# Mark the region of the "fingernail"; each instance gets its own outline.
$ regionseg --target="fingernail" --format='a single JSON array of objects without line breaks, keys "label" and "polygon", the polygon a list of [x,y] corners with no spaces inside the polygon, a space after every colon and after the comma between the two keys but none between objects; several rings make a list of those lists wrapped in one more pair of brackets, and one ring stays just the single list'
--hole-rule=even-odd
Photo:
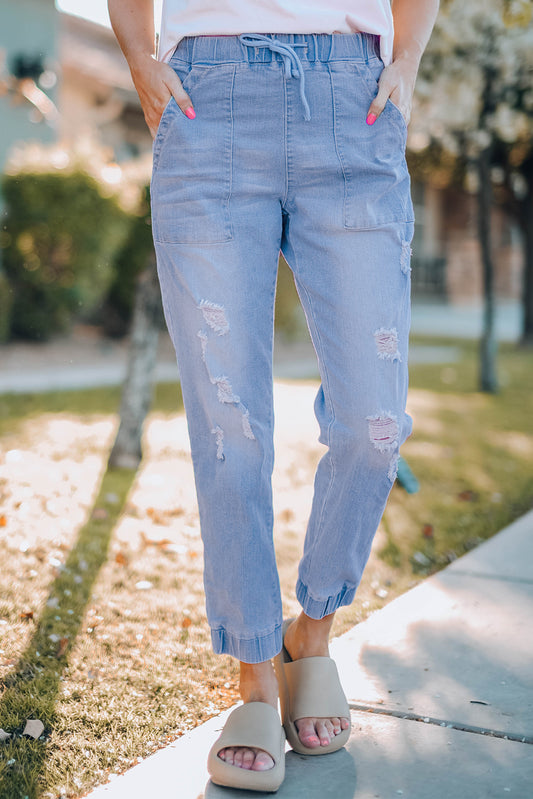
[{"label": "fingernail", "polygon": [[373,125],[377,118],[377,115],[373,113],[370,113],[367,115],[366,122],[369,125]]},{"label": "fingernail", "polygon": [[184,113],[190,119],[194,119],[196,115],[194,110],[192,106],[191,106],[187,108]]}]

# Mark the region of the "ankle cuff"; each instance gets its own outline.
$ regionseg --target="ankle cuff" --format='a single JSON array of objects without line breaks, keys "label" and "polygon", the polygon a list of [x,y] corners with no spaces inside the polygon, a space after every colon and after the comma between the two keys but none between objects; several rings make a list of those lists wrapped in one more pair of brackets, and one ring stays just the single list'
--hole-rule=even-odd
[{"label": "ankle cuff", "polygon": [[356,589],[352,587],[346,586],[336,595],[323,600],[318,600],[312,597],[307,588],[299,578],[296,587],[296,596],[304,612],[311,618],[318,620],[336,611],[339,607],[349,605],[353,602],[356,593]]},{"label": "ankle cuff", "polygon": [[223,628],[211,629],[211,637],[213,649],[216,654],[227,654],[247,663],[258,663],[269,660],[274,657],[282,650],[282,640],[281,623],[275,627],[273,631],[264,635],[253,638],[241,638],[231,633]]}]

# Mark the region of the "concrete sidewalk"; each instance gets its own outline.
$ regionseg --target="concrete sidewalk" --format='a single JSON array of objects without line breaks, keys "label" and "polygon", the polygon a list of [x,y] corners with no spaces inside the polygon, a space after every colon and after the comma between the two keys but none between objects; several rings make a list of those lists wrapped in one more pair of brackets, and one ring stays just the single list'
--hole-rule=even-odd
[{"label": "concrete sidewalk", "polygon": [[[489,799],[508,796],[523,799],[533,798],[533,510],[481,546],[395,600],[361,624],[331,642],[331,654],[335,658],[352,711],[352,734],[347,747],[324,757],[304,757],[288,749],[286,756],[286,779],[276,795],[280,799],[384,799],[401,796],[411,799]],[[251,799],[262,794],[218,787],[209,780],[205,765],[207,753],[232,709],[222,713],[87,796],[91,799],[142,799],[152,795],[164,799]]]}]

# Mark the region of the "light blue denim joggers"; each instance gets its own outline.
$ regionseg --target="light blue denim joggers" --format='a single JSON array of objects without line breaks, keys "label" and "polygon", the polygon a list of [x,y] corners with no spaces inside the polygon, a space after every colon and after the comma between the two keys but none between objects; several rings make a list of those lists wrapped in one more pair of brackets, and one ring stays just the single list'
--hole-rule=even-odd
[{"label": "light blue denim joggers", "polygon": [[413,210],[405,158],[406,125],[401,113],[390,101],[373,127],[364,122],[383,67],[377,37],[366,34],[251,34],[238,36],[188,37],[180,41],[170,62],[192,100],[197,119],[187,120],[172,98],[162,117],[154,144],[152,187],[152,223],[165,316],[176,351],[189,430],[205,558],[204,579],[207,614],[214,650],[250,663],[268,660],[281,650],[282,605],[274,551],[271,476],[274,462],[272,365],[274,298],[280,248],[293,272],[318,358],[321,382],[314,405],[323,443],[329,448],[317,467],[313,503],[295,590],[305,613],[316,620],[352,602],[396,474],[399,448],[413,428],[405,409],[408,383],[408,338],[410,322],[410,247],[413,231]]}]

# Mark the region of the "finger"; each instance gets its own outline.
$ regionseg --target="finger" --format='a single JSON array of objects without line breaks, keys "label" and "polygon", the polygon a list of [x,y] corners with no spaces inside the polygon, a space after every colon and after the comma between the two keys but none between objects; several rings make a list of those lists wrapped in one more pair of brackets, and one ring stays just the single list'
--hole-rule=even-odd
[{"label": "finger", "polygon": [[196,115],[193,106],[192,100],[184,89],[178,76],[174,73],[173,78],[166,84],[181,111],[190,119],[194,119]]},{"label": "finger", "polygon": [[372,102],[367,113],[366,121],[368,125],[373,125],[385,108],[386,102],[391,93],[391,87],[387,85],[383,80],[379,85],[378,93]]}]

